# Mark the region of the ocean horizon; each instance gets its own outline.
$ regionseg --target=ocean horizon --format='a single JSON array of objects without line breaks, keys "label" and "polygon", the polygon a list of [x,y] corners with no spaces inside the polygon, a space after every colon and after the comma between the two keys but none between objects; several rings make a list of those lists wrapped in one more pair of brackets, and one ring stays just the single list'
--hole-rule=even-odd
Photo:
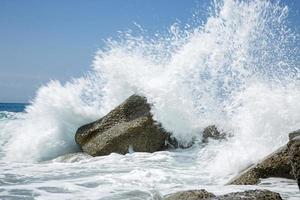
[{"label": "ocean horizon", "polygon": [[28,103],[4,103],[0,102],[0,111],[16,112],[24,112],[26,106],[31,105]]}]

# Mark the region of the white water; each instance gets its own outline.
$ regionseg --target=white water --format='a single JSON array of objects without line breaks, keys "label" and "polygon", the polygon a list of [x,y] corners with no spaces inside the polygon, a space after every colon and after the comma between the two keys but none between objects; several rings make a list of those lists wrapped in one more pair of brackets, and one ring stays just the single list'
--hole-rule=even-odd
[{"label": "white water", "polygon": [[[84,77],[73,80],[63,85],[57,81],[52,81],[38,90],[37,94],[31,105],[27,107],[26,112],[17,116],[15,120],[0,120],[0,171],[0,187],[0,195],[16,196],[24,193],[23,197],[34,196],[38,199],[67,199],[72,197],[89,199],[133,199],[133,195],[145,199],[157,199],[161,196],[174,191],[192,188],[207,188],[216,193],[223,193],[243,189],[243,187],[222,186],[231,177],[245,167],[261,158],[287,142],[289,132],[300,128],[299,50],[297,48],[298,37],[287,24],[288,8],[280,3],[272,1],[245,1],[225,0],[215,2],[209,10],[209,16],[203,25],[184,26],[176,24],[169,28],[169,33],[148,36],[142,28],[138,34],[124,32],[118,41],[108,40],[107,47],[97,53],[93,67]],[[188,144],[195,136],[200,142],[202,128],[215,123],[220,128],[235,135],[225,142],[211,141],[206,147],[199,142],[192,149],[161,152],[152,154],[136,153],[123,156],[114,154],[99,158],[78,157],[79,162],[68,163],[59,159],[46,163],[42,162],[78,150],[74,140],[74,133],[79,126],[101,117],[133,93],[144,95],[153,105],[152,111],[155,118],[183,144]],[[281,192],[286,198],[298,198],[297,188],[294,182],[271,180],[269,182],[273,190]],[[292,187],[284,187],[291,183]]]}]

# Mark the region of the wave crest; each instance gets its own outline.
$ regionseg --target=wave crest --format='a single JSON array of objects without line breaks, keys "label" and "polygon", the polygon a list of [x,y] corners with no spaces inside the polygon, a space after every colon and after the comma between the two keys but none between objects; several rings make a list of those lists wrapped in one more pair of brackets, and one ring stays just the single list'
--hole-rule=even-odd
[{"label": "wave crest", "polygon": [[[76,130],[79,126],[96,119],[104,115],[130,95],[134,93],[145,95],[153,105],[152,111],[155,118],[183,144],[189,143],[194,137],[201,137],[200,131],[208,125],[215,124],[233,133],[235,137],[218,150],[214,149],[215,155],[214,162],[221,162],[229,158],[228,171],[233,170],[235,165],[244,166],[248,162],[259,158],[284,142],[288,131],[300,126],[300,106],[296,105],[299,98],[299,50],[295,44],[298,40],[297,36],[287,24],[288,8],[277,1],[255,1],[223,0],[214,2],[211,6],[206,22],[200,25],[186,25],[174,24],[166,34],[157,34],[151,37],[141,28],[138,35],[126,32],[117,40],[108,40],[106,48],[97,52],[92,70],[83,77],[63,84],[57,81],[52,81],[39,89],[31,105],[27,107],[24,119],[13,123],[5,132],[11,136],[4,148],[5,158],[20,161],[49,159],[65,153],[77,151],[77,147],[73,138]],[[259,154],[257,148],[261,149]]]}]

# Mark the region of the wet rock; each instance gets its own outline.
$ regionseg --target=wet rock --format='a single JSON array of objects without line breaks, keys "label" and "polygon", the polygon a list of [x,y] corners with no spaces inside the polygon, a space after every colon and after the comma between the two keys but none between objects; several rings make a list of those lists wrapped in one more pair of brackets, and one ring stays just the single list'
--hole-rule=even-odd
[{"label": "wet rock", "polygon": [[179,142],[176,138],[172,137],[169,137],[167,141],[168,143],[168,147],[170,148],[174,148],[172,149],[176,148],[187,149],[191,147],[195,144],[195,138],[192,138],[192,140],[190,142],[186,143],[183,144]]},{"label": "wet rock", "polygon": [[183,191],[175,193],[170,195],[163,199],[166,200],[193,200],[204,199],[208,199],[213,197],[217,197],[214,194],[210,193],[203,189],[199,190],[195,190]]},{"label": "wet rock", "polygon": [[75,136],[76,141],[83,151],[93,156],[98,156],[107,155],[113,152],[116,153],[124,154],[128,153],[129,149],[138,152],[153,152],[165,149],[167,148],[167,141],[170,137],[170,134],[165,131],[160,125],[153,120],[150,110],[150,106],[147,102],[146,98],[136,95],[131,95],[128,99],[105,116],[99,120],[83,126],[78,129]]},{"label": "wet rock", "polygon": [[299,188],[300,188],[300,182],[299,184],[300,174],[300,150],[299,145],[300,141],[300,130],[299,130],[289,133],[290,142],[279,149],[265,158],[257,164],[251,166],[232,179],[228,184],[245,185],[250,185],[259,183],[259,179],[261,178],[278,177],[292,179],[297,179]]},{"label": "wet rock", "polygon": [[299,130],[291,132],[290,134],[289,132],[289,140],[291,140],[296,137],[299,136],[300,136],[300,128]]},{"label": "wet rock", "polygon": [[169,195],[163,199],[166,200],[216,200],[282,200],[282,199],[279,194],[268,190],[250,190],[242,192],[235,192],[223,195],[217,196],[202,189],[203,190],[192,190],[179,192]]},{"label": "wet rock", "polygon": [[296,136],[298,137],[294,137],[288,144],[288,149],[290,162],[292,167],[292,171],[294,176],[298,183],[299,188],[300,190],[300,136]]},{"label": "wet rock", "polygon": [[289,157],[287,145],[285,145],[273,153],[263,159],[258,163],[254,165],[250,166],[250,167],[243,171],[237,176],[232,179],[228,184],[241,185],[251,185],[259,183],[259,178],[279,177],[293,179],[292,170],[291,166],[289,162]]},{"label": "wet rock", "polygon": [[224,139],[226,138],[226,134],[219,131],[215,125],[211,125],[211,126],[206,127],[203,132],[202,138],[202,142],[207,143],[210,138],[213,139],[217,140]]},{"label": "wet rock", "polygon": [[219,200],[282,200],[280,194],[267,190],[247,190],[249,191],[239,192],[230,193],[228,194],[219,196],[216,198],[214,199]]}]

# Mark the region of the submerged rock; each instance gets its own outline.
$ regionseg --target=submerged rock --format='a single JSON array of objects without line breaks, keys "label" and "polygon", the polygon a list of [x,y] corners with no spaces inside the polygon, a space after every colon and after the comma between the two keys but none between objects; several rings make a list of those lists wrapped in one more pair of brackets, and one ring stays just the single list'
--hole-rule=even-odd
[{"label": "submerged rock", "polygon": [[72,163],[77,162],[88,159],[93,158],[93,157],[85,153],[79,152],[77,153],[71,153],[63,155],[51,160],[53,162]]},{"label": "submerged rock", "polygon": [[292,167],[292,171],[295,178],[297,180],[299,189],[300,189],[300,136],[296,136],[298,137],[293,137],[291,141],[288,144],[288,149],[290,162]]},{"label": "submerged rock", "polygon": [[251,185],[259,183],[259,178],[279,177],[293,179],[293,177],[290,163],[289,162],[289,158],[287,145],[285,145],[273,153],[266,157],[260,162],[256,164],[251,166],[245,170],[241,172],[238,176],[234,177],[228,184],[241,185]]},{"label": "submerged rock", "polygon": [[224,139],[226,138],[226,134],[219,131],[215,125],[212,125],[207,127],[203,130],[202,141],[202,142],[207,143],[210,138],[213,139],[217,140]]},{"label": "submerged rock", "polygon": [[216,200],[282,200],[282,199],[279,194],[268,190],[250,190],[242,192],[235,192],[223,195],[217,196],[202,189],[203,190],[193,190],[178,192],[167,196],[164,200]]},{"label": "submerged rock", "polygon": [[75,139],[77,143],[83,151],[93,156],[98,156],[107,155],[113,152],[115,153],[126,154],[130,150],[138,152],[153,152],[166,149],[167,145],[166,141],[170,138],[170,134],[165,131],[162,127],[153,120],[150,111],[150,106],[147,102],[146,98],[136,95],[132,95],[124,102],[102,118],[96,121],[81,127],[76,131]]}]

